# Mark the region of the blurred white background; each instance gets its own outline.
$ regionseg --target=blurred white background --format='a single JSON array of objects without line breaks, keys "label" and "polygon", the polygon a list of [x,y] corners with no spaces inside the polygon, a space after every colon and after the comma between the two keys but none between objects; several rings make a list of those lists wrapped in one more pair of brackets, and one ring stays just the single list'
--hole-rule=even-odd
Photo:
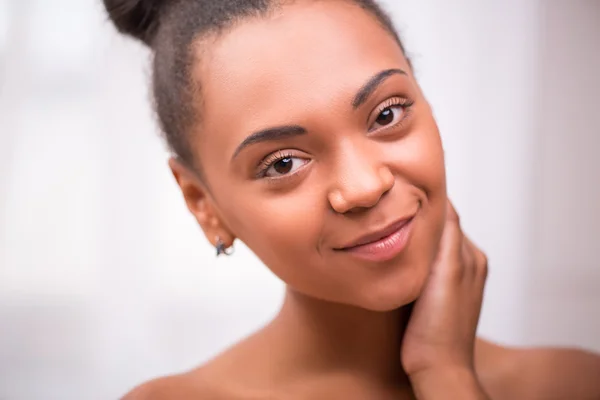
[{"label": "blurred white background", "polygon": [[[114,399],[142,380],[192,368],[267,321],[277,311],[284,287],[242,245],[231,259],[217,259],[186,209],[166,165],[167,156],[151,114],[147,87],[149,54],[140,45],[116,35],[104,15],[100,0],[0,0],[0,400]],[[600,238],[600,136],[598,121],[600,101],[600,1],[590,0],[431,1],[425,2],[387,0],[386,4],[401,29],[421,83],[435,109],[447,150],[450,193],[462,215],[467,232],[489,253],[491,271],[480,329],[482,335],[509,345],[573,345],[600,351],[600,263],[597,251]]]}]

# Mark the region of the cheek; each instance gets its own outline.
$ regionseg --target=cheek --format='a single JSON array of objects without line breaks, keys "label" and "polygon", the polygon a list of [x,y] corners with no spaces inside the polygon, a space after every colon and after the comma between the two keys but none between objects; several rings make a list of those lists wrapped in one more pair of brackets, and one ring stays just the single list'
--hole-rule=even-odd
[{"label": "cheek", "polygon": [[444,154],[438,130],[435,122],[432,118],[423,128],[422,132],[416,132],[405,151],[412,154],[412,164],[406,170],[408,179],[423,192],[422,222],[423,229],[419,232],[419,238],[415,237],[418,250],[428,265],[431,265],[437,254],[444,226],[447,198]]},{"label": "cheek", "polygon": [[395,147],[394,156],[398,163],[399,175],[407,180],[413,185],[423,190],[429,199],[433,200],[439,197],[445,197],[446,191],[446,183],[444,154],[439,133],[434,121],[416,129],[404,140],[399,142]]},{"label": "cheek", "polygon": [[[423,246],[429,248],[443,225],[447,201],[446,180],[444,153],[438,129],[434,120],[431,116],[415,127],[407,137],[385,148],[386,156],[389,161],[390,166],[400,183],[398,190],[416,191],[422,206],[421,212],[426,235],[422,238]],[[406,196],[406,192],[399,195]]]},{"label": "cheek", "polygon": [[322,227],[323,215],[323,207],[314,196],[300,189],[288,195],[266,195],[262,193],[253,196],[245,195],[243,201],[235,204],[235,213],[230,214],[232,218],[232,229],[241,241],[245,243],[275,274],[288,283],[298,279],[301,273],[312,265],[318,264],[319,260],[313,259],[318,256],[317,247]]}]

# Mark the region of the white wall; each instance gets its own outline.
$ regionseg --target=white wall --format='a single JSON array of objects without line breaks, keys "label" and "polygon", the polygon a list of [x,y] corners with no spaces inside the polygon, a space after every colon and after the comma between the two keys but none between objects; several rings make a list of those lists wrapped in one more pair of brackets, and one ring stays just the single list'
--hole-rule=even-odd
[{"label": "white wall", "polygon": [[[0,0],[0,399],[112,399],[143,379],[192,367],[266,321],[278,308],[283,286],[242,246],[233,258],[217,260],[187,212],[166,167],[166,156],[148,107],[146,86],[147,54],[140,46],[116,36],[102,15],[99,0],[60,0],[61,7],[44,0]],[[447,149],[450,190],[471,236],[489,253],[492,268],[480,328],[483,335],[511,344],[575,344],[600,351],[600,271],[593,247],[600,238],[600,162],[595,153],[600,146],[596,117],[600,99],[600,24],[600,3],[592,1],[530,1],[478,2],[473,0],[417,2],[386,1],[400,25],[423,86],[435,110]]]},{"label": "white wall", "polygon": [[527,270],[526,291],[531,301],[526,302],[521,314],[521,326],[527,330],[524,338],[528,343],[537,342],[554,343],[558,342],[575,343],[595,349],[600,349],[600,261],[598,257],[598,245],[600,237],[600,126],[597,121],[600,104],[600,1],[572,2],[553,1],[545,7],[539,47],[540,63],[535,110],[537,163],[534,167],[535,182],[532,188],[535,209],[531,219],[533,228],[532,266]]}]

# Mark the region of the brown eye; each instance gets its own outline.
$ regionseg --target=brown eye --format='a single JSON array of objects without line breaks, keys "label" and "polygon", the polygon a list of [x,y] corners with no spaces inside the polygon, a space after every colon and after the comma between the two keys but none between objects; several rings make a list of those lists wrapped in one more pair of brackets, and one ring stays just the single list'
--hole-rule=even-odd
[{"label": "brown eye", "polygon": [[391,106],[384,109],[380,113],[374,122],[370,130],[375,130],[389,126],[393,126],[403,119],[404,113],[405,112],[404,107],[400,105]]},{"label": "brown eye", "polygon": [[390,124],[394,121],[394,114],[391,108],[385,108],[379,115],[375,122],[381,126],[386,126]]},{"label": "brown eye", "polygon": [[273,164],[273,169],[279,174],[286,174],[290,172],[291,172],[293,165],[293,160],[290,158],[285,158],[280,160]]},{"label": "brown eye", "polygon": [[263,176],[271,178],[277,178],[292,174],[309,162],[309,160],[303,158],[290,156],[280,157],[276,159],[269,163],[267,168],[266,168]]}]

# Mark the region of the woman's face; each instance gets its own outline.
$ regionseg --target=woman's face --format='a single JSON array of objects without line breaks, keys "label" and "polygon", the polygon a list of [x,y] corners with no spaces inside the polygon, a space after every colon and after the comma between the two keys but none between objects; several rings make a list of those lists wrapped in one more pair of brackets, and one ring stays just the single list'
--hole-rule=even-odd
[{"label": "woman's face", "polygon": [[[397,42],[372,16],[350,2],[299,2],[285,6],[269,17],[246,20],[227,33],[202,43],[203,50],[193,76],[202,83],[202,126],[192,139],[193,150],[210,191],[205,193],[208,205],[195,212],[210,239],[216,227],[243,241],[276,274],[294,290],[314,297],[380,311],[391,310],[417,299],[438,249],[446,206],[444,159],[438,130],[431,111]],[[373,241],[392,232],[386,243],[355,247],[358,243]],[[397,231],[409,219],[408,225]]]}]

